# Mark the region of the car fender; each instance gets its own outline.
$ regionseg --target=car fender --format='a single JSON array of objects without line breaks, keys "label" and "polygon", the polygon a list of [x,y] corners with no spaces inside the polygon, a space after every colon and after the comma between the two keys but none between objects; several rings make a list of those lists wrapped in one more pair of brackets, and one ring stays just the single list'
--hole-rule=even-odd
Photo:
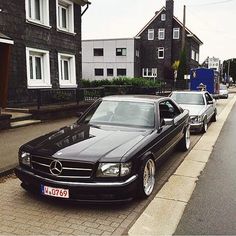
[{"label": "car fender", "polygon": [[145,153],[141,156],[140,161],[140,165],[146,158],[151,157],[154,161],[155,159],[154,154],[150,151],[149,151]]}]

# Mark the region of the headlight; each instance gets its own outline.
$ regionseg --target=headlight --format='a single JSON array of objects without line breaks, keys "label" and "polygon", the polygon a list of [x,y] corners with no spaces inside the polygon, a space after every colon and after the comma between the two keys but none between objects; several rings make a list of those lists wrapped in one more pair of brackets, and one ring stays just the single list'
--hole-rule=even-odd
[{"label": "headlight", "polygon": [[19,159],[20,163],[24,165],[29,166],[31,165],[31,160],[30,153],[24,152],[20,152],[19,157]]},{"label": "headlight", "polygon": [[125,176],[129,174],[131,170],[131,163],[100,163],[98,167],[97,173],[97,177],[114,177]]},{"label": "headlight", "polygon": [[192,123],[198,122],[202,122],[203,119],[202,116],[190,116],[190,119]]}]

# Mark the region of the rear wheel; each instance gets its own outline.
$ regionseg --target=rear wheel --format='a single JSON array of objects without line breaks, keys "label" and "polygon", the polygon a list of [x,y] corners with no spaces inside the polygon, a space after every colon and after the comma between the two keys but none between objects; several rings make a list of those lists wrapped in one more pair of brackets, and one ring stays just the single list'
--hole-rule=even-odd
[{"label": "rear wheel", "polygon": [[179,144],[179,149],[182,151],[187,151],[190,147],[191,142],[190,137],[190,126],[188,126],[185,130],[184,136],[181,140]]},{"label": "rear wheel", "polygon": [[155,164],[154,160],[150,157],[149,157],[143,161],[140,171],[140,176],[138,188],[140,198],[145,198],[149,197],[152,193],[155,185],[155,170],[156,172]]}]

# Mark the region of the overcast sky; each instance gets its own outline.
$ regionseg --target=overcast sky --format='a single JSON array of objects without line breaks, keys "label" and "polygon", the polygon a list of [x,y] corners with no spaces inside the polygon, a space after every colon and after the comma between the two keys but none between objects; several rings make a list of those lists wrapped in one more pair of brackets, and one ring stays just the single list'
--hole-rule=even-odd
[{"label": "overcast sky", "polygon": [[[208,56],[212,57],[213,56],[218,57],[222,60],[232,58],[236,58],[236,0],[175,0],[174,15],[182,21],[183,17],[183,5],[186,4],[186,26],[203,41],[204,45],[200,49],[200,63]],[[156,11],[165,6],[165,0],[90,0],[92,4],[90,6],[87,12],[83,15],[82,22],[82,39],[119,38],[134,37],[154,15]]]}]

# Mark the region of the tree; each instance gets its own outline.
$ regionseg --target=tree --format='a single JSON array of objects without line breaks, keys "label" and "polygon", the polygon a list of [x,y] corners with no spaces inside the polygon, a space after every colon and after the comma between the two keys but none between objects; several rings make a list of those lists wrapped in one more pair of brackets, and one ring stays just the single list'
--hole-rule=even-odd
[{"label": "tree", "polygon": [[163,74],[165,81],[168,81],[173,82],[174,80],[174,72],[173,68],[165,65],[164,67]]},{"label": "tree", "polygon": [[187,73],[188,75],[187,61],[186,57],[186,53],[185,48],[181,53],[179,65],[178,67],[177,80],[184,80],[184,77]]},{"label": "tree", "polygon": [[236,82],[236,58],[232,59],[229,59],[224,61],[223,64],[223,78],[226,74],[227,76],[229,71],[229,77],[230,75],[233,79],[234,83]]}]

